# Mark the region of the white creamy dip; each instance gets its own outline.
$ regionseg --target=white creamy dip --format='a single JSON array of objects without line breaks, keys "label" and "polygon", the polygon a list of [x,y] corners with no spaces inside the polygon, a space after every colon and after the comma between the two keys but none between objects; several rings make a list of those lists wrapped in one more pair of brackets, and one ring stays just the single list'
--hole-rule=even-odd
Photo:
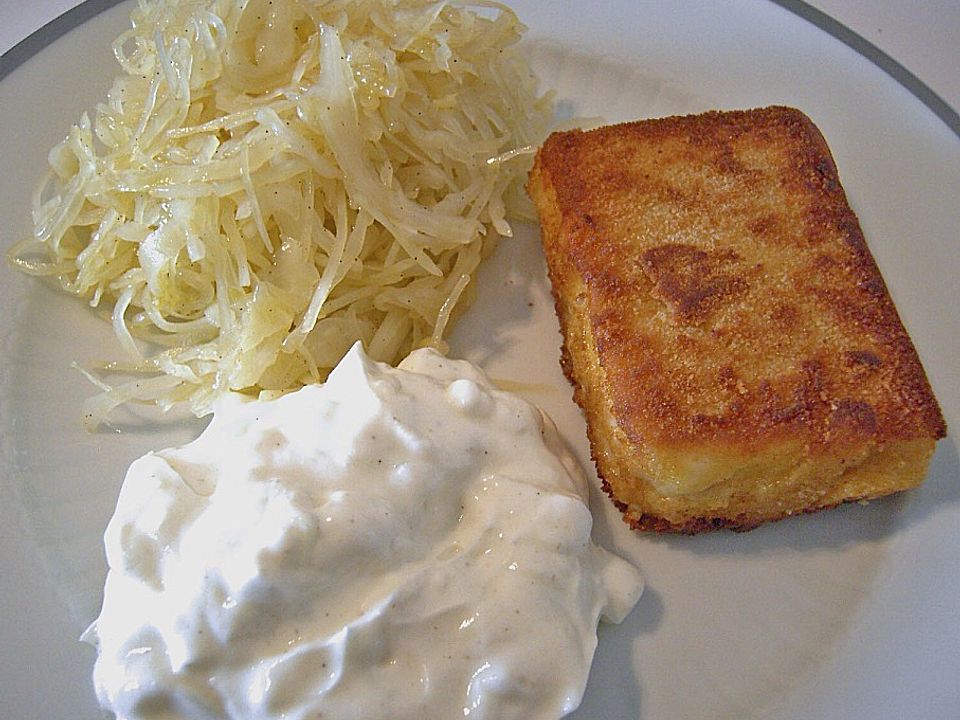
[{"label": "white creamy dip", "polygon": [[639,598],[641,581],[634,567],[593,544],[585,483],[576,463],[538,410],[515,395],[497,390],[476,367],[426,350],[416,351],[397,369],[370,361],[356,345],[322,386],[311,386],[267,402],[231,396],[220,401],[209,427],[191,444],[146,455],[131,465],[104,538],[109,566],[102,611],[87,636],[99,646],[94,678],[100,702],[120,718],[265,718],[347,720],[556,719],[580,703],[596,643],[597,618],[620,622]]}]

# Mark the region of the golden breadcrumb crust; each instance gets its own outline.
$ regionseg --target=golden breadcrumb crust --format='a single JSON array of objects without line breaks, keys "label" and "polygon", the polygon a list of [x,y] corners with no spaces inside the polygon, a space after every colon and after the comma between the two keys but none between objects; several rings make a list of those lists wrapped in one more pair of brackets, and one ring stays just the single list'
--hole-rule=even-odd
[{"label": "golden breadcrumb crust", "polygon": [[936,440],[945,435],[945,424],[916,352],[902,324],[842,188],[829,149],[815,125],[798,109],[771,107],[752,111],[714,112],[553,134],[539,151],[527,186],[540,214],[542,237],[563,337],[563,366],[586,416],[593,455],[605,487],[634,528],[695,533],[719,527],[746,529],[765,521],[905,489],[921,483]]}]

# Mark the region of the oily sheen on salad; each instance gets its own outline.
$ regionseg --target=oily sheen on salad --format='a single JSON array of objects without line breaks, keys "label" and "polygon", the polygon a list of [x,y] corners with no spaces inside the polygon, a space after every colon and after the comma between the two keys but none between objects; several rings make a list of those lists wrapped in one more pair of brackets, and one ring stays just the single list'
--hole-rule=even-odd
[{"label": "oily sheen on salad", "polygon": [[248,0],[144,0],[131,13],[132,26],[113,43],[122,72],[91,118],[85,114],[49,155],[50,169],[34,196],[34,233],[10,254],[17,266],[30,273],[55,277],[65,290],[88,301],[111,321],[123,355],[91,378],[104,390],[88,407],[88,420],[96,425],[117,405],[132,400],[170,405],[187,400],[196,414],[208,413],[215,398],[229,390],[285,390],[321,380],[355,341],[361,340],[374,359],[395,363],[417,346],[441,347],[448,323],[469,297],[471,278],[497,235],[509,235],[508,213],[522,211],[524,161],[544,135],[552,110],[516,46],[524,28],[510,9],[487,1],[471,7],[430,0]]}]

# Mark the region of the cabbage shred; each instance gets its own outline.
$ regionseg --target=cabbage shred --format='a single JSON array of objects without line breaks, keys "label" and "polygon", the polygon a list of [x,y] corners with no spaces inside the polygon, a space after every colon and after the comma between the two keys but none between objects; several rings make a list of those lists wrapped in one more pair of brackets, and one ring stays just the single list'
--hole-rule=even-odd
[{"label": "cabbage shred", "polygon": [[552,112],[517,45],[524,29],[510,8],[486,1],[469,6],[424,0],[172,0],[139,2],[113,49],[123,71],[91,120],[85,114],[49,155],[50,171],[34,195],[34,235],[13,250],[14,263],[29,273],[55,276],[63,287],[108,314],[126,359],[107,368],[137,376],[114,386],[92,375],[104,392],[90,402],[89,419],[96,425],[117,405],[132,400],[168,406],[185,401],[200,416],[223,391],[280,391],[322,379],[358,338],[376,360],[396,362],[417,346],[444,347],[443,335],[468,296],[475,271],[497,235],[511,235],[506,215],[523,212],[525,159],[543,137]]}]

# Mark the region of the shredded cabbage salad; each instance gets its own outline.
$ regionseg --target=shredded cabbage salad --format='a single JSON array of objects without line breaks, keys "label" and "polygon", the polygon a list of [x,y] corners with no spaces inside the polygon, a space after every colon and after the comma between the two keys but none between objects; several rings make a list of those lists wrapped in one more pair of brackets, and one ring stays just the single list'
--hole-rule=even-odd
[{"label": "shredded cabbage salad", "polygon": [[[34,193],[34,235],[11,250],[12,261],[27,273],[50,276],[109,317],[126,359],[103,367],[94,379],[104,392],[91,399],[86,417],[96,425],[124,401],[149,402],[165,408],[185,400],[199,416],[226,390],[280,391],[322,379],[358,338],[377,361],[396,362],[417,346],[444,347],[443,336],[470,293],[470,282],[496,235],[511,235],[507,215],[522,212],[525,159],[544,136],[552,112],[517,44],[524,29],[509,7],[481,0],[470,5],[430,0],[141,0],[113,49],[123,71],[91,119],[85,114],[49,155],[50,171]],[[133,376],[110,386],[104,377],[116,371]]]}]

